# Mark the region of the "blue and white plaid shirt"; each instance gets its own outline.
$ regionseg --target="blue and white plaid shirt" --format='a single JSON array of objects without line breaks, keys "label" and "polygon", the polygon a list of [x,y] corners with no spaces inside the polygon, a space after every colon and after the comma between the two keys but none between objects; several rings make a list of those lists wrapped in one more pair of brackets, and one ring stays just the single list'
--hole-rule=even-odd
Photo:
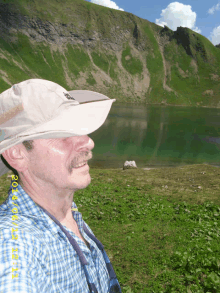
[{"label": "blue and white plaid shirt", "polygon": [[[16,188],[11,185],[8,198],[0,207],[0,293],[67,293],[88,293],[89,290],[85,274],[77,254],[68,240],[65,234],[60,228],[31,198],[19,184]],[[83,222],[85,223],[89,231],[94,235],[92,231],[89,227],[83,220],[81,214],[78,210],[76,205],[73,201],[72,208],[74,212],[74,218],[82,235],[90,245],[90,248],[69,229],[64,226],[65,228],[77,242],[85,257],[89,264],[87,265],[88,272],[99,293],[108,293],[110,279],[104,258],[101,252],[94,241],[86,235],[83,229]]]}]

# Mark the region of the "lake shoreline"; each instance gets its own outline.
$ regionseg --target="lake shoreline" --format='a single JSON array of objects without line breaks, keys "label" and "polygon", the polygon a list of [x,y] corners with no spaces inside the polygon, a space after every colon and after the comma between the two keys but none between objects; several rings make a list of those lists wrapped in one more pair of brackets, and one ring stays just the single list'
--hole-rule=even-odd
[{"label": "lake shoreline", "polygon": [[[204,163],[202,164],[189,164],[173,166],[166,166],[166,165],[147,167],[148,166],[143,167],[131,168],[124,169],[126,170],[133,169],[151,170],[153,169],[170,168],[182,168],[186,166],[189,166],[200,165],[201,167],[205,165],[214,167],[220,168],[220,166],[216,165],[208,164],[209,163]],[[119,168],[118,167],[114,168],[109,167],[109,168],[98,167],[94,167],[90,166],[90,169],[103,170],[123,170],[123,167]]]},{"label": "lake shoreline", "polygon": [[[219,108],[217,105],[216,107],[212,106],[193,105],[179,105],[175,104],[159,103],[144,103],[132,102],[134,103],[130,102],[118,102],[119,103],[129,105],[146,106],[170,106],[183,107],[187,107],[194,108],[192,107],[199,108],[205,108],[216,109],[220,109],[220,105]],[[117,102],[117,98],[116,101]]]}]

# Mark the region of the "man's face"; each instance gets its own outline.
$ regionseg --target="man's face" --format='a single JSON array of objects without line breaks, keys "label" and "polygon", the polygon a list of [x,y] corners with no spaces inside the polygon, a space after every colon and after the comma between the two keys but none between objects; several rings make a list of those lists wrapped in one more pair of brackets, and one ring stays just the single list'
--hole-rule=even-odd
[{"label": "man's face", "polygon": [[32,151],[27,153],[28,159],[28,173],[25,175],[30,176],[33,181],[43,187],[45,183],[45,188],[54,187],[58,189],[66,189],[75,191],[76,190],[85,188],[90,184],[91,180],[89,172],[89,167],[87,164],[81,168],[76,168],[77,165],[92,158],[92,153],[91,151],[94,147],[94,141],[87,136],[76,136],[74,137],[51,139],[38,139],[34,140],[34,147]]}]

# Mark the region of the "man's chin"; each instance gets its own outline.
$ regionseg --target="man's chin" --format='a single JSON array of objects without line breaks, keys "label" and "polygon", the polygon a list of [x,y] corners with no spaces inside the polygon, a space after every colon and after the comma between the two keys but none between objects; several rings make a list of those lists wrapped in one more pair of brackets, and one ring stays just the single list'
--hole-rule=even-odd
[{"label": "man's chin", "polygon": [[72,187],[73,190],[74,188],[74,191],[84,189],[91,183],[91,178],[89,173],[88,172],[88,176],[84,176],[83,180],[75,177],[75,181],[74,179],[75,182],[72,184],[70,183]]}]

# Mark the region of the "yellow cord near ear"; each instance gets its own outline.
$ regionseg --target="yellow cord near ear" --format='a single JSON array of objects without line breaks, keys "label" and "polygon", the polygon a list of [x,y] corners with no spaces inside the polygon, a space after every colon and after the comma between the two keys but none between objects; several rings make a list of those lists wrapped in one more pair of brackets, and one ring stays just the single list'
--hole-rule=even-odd
[{"label": "yellow cord near ear", "polygon": [[71,208],[72,211],[78,211],[78,209],[76,208]]}]

